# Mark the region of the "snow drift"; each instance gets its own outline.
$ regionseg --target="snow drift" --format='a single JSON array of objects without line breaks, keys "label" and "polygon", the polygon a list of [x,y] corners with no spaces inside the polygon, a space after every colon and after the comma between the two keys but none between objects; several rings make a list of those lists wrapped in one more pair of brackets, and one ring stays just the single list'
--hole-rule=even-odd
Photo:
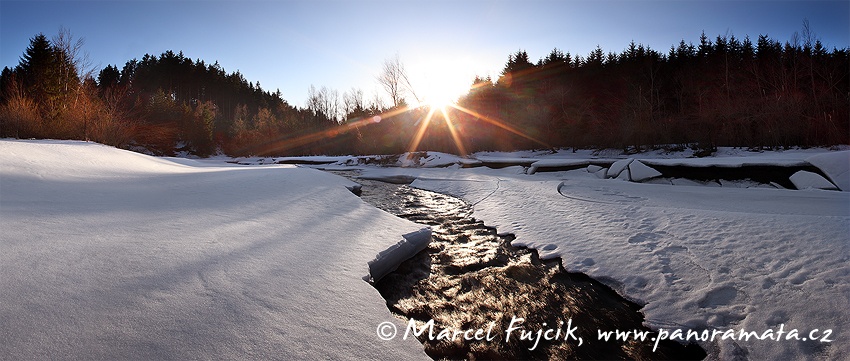
[{"label": "snow drift", "polygon": [[352,182],[323,172],[286,165],[245,166],[156,158],[91,143],[68,141],[0,141],[0,321],[0,358],[26,359],[427,359],[417,339],[382,341],[376,336],[376,326],[385,320],[404,326],[388,311],[379,293],[361,278],[369,272],[367,263],[401,237],[422,227],[370,207],[346,189]]},{"label": "snow drift", "polygon": [[839,189],[843,191],[850,191],[850,151],[825,153],[812,156],[806,159],[806,161],[817,167],[828,176]]}]

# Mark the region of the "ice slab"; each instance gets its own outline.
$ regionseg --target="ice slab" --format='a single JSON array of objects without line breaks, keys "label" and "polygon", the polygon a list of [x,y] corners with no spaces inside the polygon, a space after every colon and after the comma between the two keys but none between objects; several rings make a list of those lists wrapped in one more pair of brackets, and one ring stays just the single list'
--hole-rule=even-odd
[{"label": "ice slab", "polygon": [[798,171],[789,178],[796,188],[801,190],[808,189],[817,189],[834,190],[838,188],[828,180],[821,176],[815,173],[806,171]]},{"label": "ice slab", "polygon": [[426,248],[431,240],[431,232],[430,228],[421,228],[423,229],[403,235],[403,240],[378,254],[373,261],[368,262],[370,274],[365,278],[371,281],[377,281],[398,268],[401,263],[415,255]]}]

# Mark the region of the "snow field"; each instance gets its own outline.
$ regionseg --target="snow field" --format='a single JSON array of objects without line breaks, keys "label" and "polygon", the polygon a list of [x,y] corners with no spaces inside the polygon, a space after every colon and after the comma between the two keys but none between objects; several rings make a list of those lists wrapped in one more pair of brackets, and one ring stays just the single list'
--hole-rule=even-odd
[{"label": "snow field", "polygon": [[405,326],[390,313],[376,290],[361,279],[368,274],[368,261],[420,226],[370,207],[345,188],[353,183],[321,171],[282,165],[248,167],[199,161],[155,158],[100,145],[73,141],[0,141],[0,146],[0,324],[0,358],[17,359],[428,359],[417,339],[382,341],[376,335],[377,324],[388,321]]},{"label": "snow field", "polygon": [[[379,323],[390,320],[402,329],[405,324],[390,314],[378,292],[362,279],[370,273],[370,265],[391,269],[392,250],[422,245],[423,237],[412,237],[415,242],[394,247],[404,234],[421,234],[420,226],[369,207],[350,192],[353,182],[315,170],[284,165],[240,166],[217,160],[155,158],[81,141],[0,141],[0,340],[0,354],[11,359],[79,358],[92,359],[426,359],[417,340],[381,341],[375,333]],[[656,179],[653,164],[698,166],[793,165],[815,164],[831,183],[847,191],[850,151],[801,150],[761,154],[722,148],[716,157],[695,159],[659,154],[640,154],[628,159],[615,159],[616,154],[529,152],[476,154],[477,160],[430,152],[404,168],[361,167],[366,178],[416,179],[413,186],[454,195],[474,205],[475,216],[502,233],[515,233],[515,244],[536,248],[542,257],[560,257],[566,270],[586,273],[645,306],[647,324],[656,329],[737,330],[799,329],[803,338],[811,329],[831,329],[833,342],[728,340],[701,343],[714,359],[847,359],[850,351],[846,336],[850,327],[850,192],[720,187],[677,187],[668,185],[703,185],[686,179]],[[573,171],[527,174],[524,167],[457,169],[463,164],[520,162],[527,166],[583,166],[600,157],[610,160],[610,168],[591,166]],[[338,157],[334,168],[356,163],[352,157]],[[242,160],[246,164],[274,163],[278,160]],[[803,173],[802,182],[817,182],[814,177]],[[647,183],[622,182],[647,178]]]}]

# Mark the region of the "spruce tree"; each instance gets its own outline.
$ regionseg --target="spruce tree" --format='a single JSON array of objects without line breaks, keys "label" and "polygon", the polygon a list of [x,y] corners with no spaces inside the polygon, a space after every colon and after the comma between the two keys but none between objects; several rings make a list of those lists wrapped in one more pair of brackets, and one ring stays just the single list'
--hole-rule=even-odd
[{"label": "spruce tree", "polygon": [[60,93],[61,89],[61,83],[59,77],[56,55],[54,50],[46,36],[42,34],[39,34],[30,40],[30,44],[21,58],[15,72],[19,75],[26,94],[42,105],[54,100]]},{"label": "spruce tree", "polygon": [[0,104],[4,104],[10,95],[11,88],[16,77],[13,70],[8,67],[4,67],[0,76]]},{"label": "spruce tree", "polygon": [[120,79],[121,74],[117,67],[113,65],[109,65],[101,70],[97,78],[97,84],[101,94],[106,90],[118,84]]}]

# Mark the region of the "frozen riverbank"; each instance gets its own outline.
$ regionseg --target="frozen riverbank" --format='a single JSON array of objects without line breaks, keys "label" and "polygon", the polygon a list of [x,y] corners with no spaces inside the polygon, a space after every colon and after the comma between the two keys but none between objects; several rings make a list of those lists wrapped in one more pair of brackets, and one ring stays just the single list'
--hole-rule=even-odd
[{"label": "frozen riverbank", "polygon": [[[325,173],[291,166],[229,164],[224,161],[150,157],[85,142],[2,140],[0,144],[0,332],[0,353],[10,358],[135,358],[158,359],[214,358],[303,359],[424,359],[421,343],[411,339],[380,340],[375,327],[386,322],[405,328],[387,309],[379,293],[364,281],[369,261],[420,226],[377,210],[348,192],[353,183]],[[414,180],[413,186],[453,195],[472,205],[475,217],[504,232],[517,235],[517,244],[535,248],[543,259],[561,258],[565,270],[584,273],[612,287],[618,294],[645,305],[646,325],[655,329],[721,332],[742,330],[775,336],[782,329],[782,340],[727,338],[701,342],[711,356],[723,359],[847,359],[850,298],[850,192],[644,184],[601,178],[585,170],[531,174],[521,167],[460,169],[460,164],[440,156],[424,160],[447,168],[382,168],[358,165],[368,177]],[[805,161],[822,150],[771,154],[753,162],[763,164]],[[847,161],[827,159],[824,166],[836,168],[834,184],[845,184]],[[715,159],[671,159],[666,162],[743,163],[719,157]]]},{"label": "frozen riverbank", "polygon": [[[850,247],[847,236],[850,232],[850,193],[833,191],[662,185],[626,182],[614,179],[601,179],[585,170],[528,175],[521,166],[498,169],[364,169],[365,175],[375,178],[383,175],[417,177],[413,186],[454,195],[474,205],[474,216],[504,232],[517,234],[518,244],[538,250],[542,258],[560,257],[566,270],[585,273],[610,285],[622,295],[645,305],[646,324],[656,329],[704,332],[736,331],[736,336],[700,342],[712,357],[727,359],[745,356],[755,359],[797,358],[838,359],[848,356],[848,345],[836,336],[847,332],[850,321],[845,310],[850,306]],[[784,329],[781,341],[741,339],[739,331],[773,335]],[[796,329],[798,334],[785,340],[789,329]],[[833,333],[825,339],[818,332],[828,329]]]},{"label": "frozen riverbank", "polygon": [[[375,284],[393,312],[407,319],[415,319],[417,327],[424,327],[430,320],[441,329],[460,330],[472,328],[485,329],[491,324],[491,340],[433,339],[425,335],[418,337],[425,345],[425,352],[436,359],[703,359],[705,352],[694,345],[686,347],[673,341],[659,342],[655,348],[651,342],[599,340],[596,330],[629,330],[635,332],[651,332],[642,323],[644,318],[638,311],[640,306],[624,299],[609,288],[581,274],[567,273],[561,268],[559,258],[541,262],[536,251],[511,247],[512,235],[497,235],[496,231],[471,217],[472,210],[469,205],[453,197],[403,186],[359,179],[354,179],[363,184],[362,199],[397,216],[431,226],[433,238],[430,247]],[[587,342],[578,347],[572,339],[528,340],[515,336],[511,340],[504,332],[517,317],[524,319],[523,326],[530,328],[569,322],[583,326],[574,334]]]}]

